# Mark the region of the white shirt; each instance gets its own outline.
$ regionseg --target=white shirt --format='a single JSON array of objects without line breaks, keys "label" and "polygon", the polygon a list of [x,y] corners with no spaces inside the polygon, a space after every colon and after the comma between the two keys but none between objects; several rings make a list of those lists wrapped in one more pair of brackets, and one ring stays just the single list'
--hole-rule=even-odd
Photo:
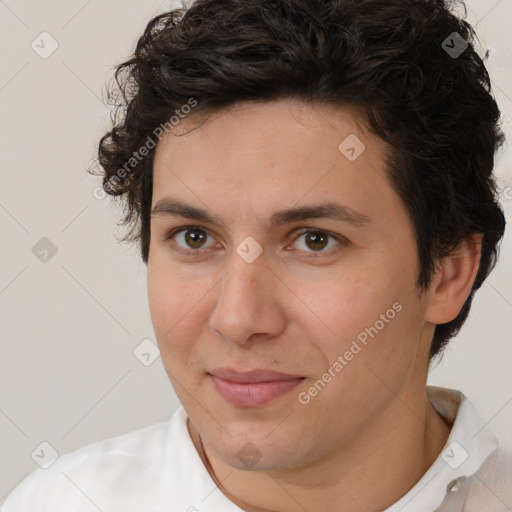
[{"label": "white shirt", "polygon": [[[58,458],[48,469],[39,469],[25,478],[6,499],[0,512],[243,512],[221,493],[207,471],[189,435],[185,410],[180,406],[168,421],[90,445]],[[449,438],[443,451],[426,473],[408,493],[383,512],[497,512],[512,510],[512,455],[499,447],[496,438],[487,430],[467,398],[458,391],[428,386],[427,391],[428,400],[448,422],[453,424]]]}]

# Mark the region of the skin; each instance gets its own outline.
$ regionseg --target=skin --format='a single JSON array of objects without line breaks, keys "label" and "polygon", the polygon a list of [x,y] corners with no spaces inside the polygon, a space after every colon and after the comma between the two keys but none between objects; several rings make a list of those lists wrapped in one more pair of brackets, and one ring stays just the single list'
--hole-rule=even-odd
[{"label": "skin", "polygon": [[[188,415],[188,429],[197,451],[220,490],[244,511],[378,511],[392,505],[418,481],[442,450],[451,429],[427,401],[425,391],[430,345],[436,324],[454,319],[469,293],[478,268],[481,236],[469,239],[440,264],[429,289],[422,293],[416,288],[419,266],[413,226],[403,204],[386,177],[386,143],[368,131],[354,108],[315,106],[289,99],[263,103],[243,103],[210,115],[202,125],[191,115],[157,145],[154,163],[153,206],[168,196],[207,210],[219,220],[212,224],[160,213],[152,216],[148,272],[149,305],[162,360],[173,386]],[[217,392],[207,372],[218,367],[230,367],[240,371],[263,368],[306,377],[297,388],[258,408],[235,407]],[[369,218],[364,226],[323,218],[296,221],[270,228],[269,219],[276,210],[325,202],[337,201]],[[351,346],[352,341],[397,302],[403,307],[308,404],[299,403],[298,394],[308,390]],[[348,160],[337,147],[350,134],[355,134],[367,147],[355,161]],[[248,264],[235,250],[248,235],[254,238],[264,250],[254,262]],[[296,233],[303,227],[344,236],[344,244],[331,237],[326,248],[318,248],[305,233]],[[190,225],[199,226],[206,238],[202,245],[187,245],[186,231],[168,239],[173,230]],[[250,467],[236,454],[249,442],[259,457]]]}]

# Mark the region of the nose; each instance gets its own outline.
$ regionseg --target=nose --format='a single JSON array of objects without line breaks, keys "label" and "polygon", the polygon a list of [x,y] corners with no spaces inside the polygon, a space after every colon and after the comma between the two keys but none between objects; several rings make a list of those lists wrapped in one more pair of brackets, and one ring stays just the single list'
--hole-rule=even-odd
[{"label": "nose", "polygon": [[255,341],[275,337],[284,331],[286,324],[285,310],[279,296],[279,290],[278,279],[267,267],[262,257],[251,263],[247,263],[235,253],[232,266],[216,288],[217,292],[217,298],[214,310],[210,318],[210,327],[212,331],[228,342],[246,347]]}]

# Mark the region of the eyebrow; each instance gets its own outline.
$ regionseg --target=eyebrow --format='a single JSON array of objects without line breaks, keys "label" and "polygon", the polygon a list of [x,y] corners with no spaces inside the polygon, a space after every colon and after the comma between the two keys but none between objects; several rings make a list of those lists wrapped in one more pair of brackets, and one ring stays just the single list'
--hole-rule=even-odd
[{"label": "eyebrow", "polygon": [[[300,220],[315,219],[324,218],[339,221],[359,227],[369,224],[371,224],[370,218],[362,213],[341,204],[334,202],[326,202],[316,205],[308,205],[280,210],[273,213],[270,220],[270,228]],[[151,216],[163,215],[168,216],[177,216],[205,223],[215,224],[219,223],[216,216],[212,215],[208,210],[187,204],[183,202],[169,197],[166,197],[159,200],[152,210]]]}]

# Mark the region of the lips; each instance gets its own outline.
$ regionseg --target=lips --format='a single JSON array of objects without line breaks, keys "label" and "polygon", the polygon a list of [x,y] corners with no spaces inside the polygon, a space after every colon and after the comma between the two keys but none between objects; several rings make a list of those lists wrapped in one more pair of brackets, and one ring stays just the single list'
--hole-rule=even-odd
[{"label": "lips", "polygon": [[287,374],[270,370],[258,369],[245,372],[241,372],[227,368],[218,368],[209,373],[209,376],[213,382],[215,388],[220,394],[225,399],[233,405],[240,407],[259,407],[292,390],[301,383],[304,377],[295,375]]}]

